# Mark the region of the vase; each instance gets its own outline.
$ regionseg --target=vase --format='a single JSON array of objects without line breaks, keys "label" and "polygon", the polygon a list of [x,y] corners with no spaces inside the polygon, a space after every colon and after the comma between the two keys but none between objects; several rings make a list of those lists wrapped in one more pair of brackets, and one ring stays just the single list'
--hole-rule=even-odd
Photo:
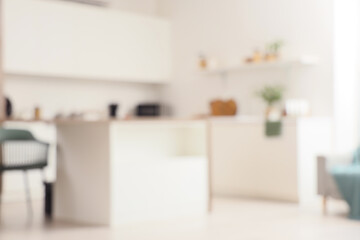
[{"label": "vase", "polygon": [[281,118],[281,113],[280,109],[274,106],[270,105],[266,108],[265,115],[265,119],[271,121],[279,121]]},{"label": "vase", "polygon": [[270,116],[272,111],[274,111],[274,107],[270,105],[268,106],[267,107],[265,111],[265,118],[268,119],[269,119]]}]

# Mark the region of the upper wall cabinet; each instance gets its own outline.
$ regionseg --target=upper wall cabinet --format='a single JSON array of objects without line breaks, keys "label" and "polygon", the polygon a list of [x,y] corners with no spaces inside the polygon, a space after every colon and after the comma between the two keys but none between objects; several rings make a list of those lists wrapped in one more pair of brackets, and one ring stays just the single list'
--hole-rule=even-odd
[{"label": "upper wall cabinet", "polygon": [[6,74],[14,74],[35,76],[73,78],[154,83],[166,82],[169,78],[171,68],[170,25],[168,21],[159,18],[149,17],[108,9],[60,1],[38,0],[3,0],[4,28],[4,66]]}]

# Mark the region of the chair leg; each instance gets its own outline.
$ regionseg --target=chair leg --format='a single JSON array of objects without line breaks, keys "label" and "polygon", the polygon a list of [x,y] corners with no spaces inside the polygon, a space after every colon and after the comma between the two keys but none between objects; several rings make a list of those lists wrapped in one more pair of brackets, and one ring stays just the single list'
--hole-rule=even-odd
[{"label": "chair leg", "polygon": [[31,200],[31,196],[29,182],[27,171],[25,169],[24,174],[24,181],[26,197],[28,212],[28,218],[31,219],[33,218],[33,212]]},{"label": "chair leg", "polygon": [[326,215],[327,213],[327,196],[323,196],[322,206],[323,210],[323,214]]},{"label": "chair leg", "polygon": [[2,218],[1,217],[2,213],[1,215],[2,211],[2,204],[3,188],[3,175],[1,171],[0,174],[0,222]]}]

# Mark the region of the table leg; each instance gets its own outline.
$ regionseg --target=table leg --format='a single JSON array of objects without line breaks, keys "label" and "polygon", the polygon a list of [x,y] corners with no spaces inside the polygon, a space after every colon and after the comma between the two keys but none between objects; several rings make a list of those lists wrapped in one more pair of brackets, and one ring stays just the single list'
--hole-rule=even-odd
[{"label": "table leg", "polygon": [[2,207],[2,199],[3,185],[3,175],[0,171],[0,220],[1,222],[1,217],[2,209],[1,211]]},{"label": "table leg", "polygon": [[[1,202],[3,190],[3,174],[0,170],[0,210],[1,208]],[[2,164],[2,145],[0,145],[0,167]]]},{"label": "table leg", "polygon": [[0,197],[2,193],[3,188],[2,190],[3,185],[3,181],[1,180],[3,180],[3,176],[1,172],[0,173]]}]

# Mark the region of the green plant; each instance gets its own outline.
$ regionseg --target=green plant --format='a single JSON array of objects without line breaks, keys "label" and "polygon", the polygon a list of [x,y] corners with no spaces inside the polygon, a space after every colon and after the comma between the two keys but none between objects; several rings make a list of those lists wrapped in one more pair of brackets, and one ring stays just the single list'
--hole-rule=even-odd
[{"label": "green plant", "polygon": [[272,106],[273,104],[282,100],[284,89],[282,86],[264,86],[261,90],[256,93],[256,95],[263,99],[268,105],[268,106]]},{"label": "green plant", "polygon": [[278,53],[280,49],[280,48],[284,46],[284,42],[280,40],[276,41],[271,43],[267,46],[268,52],[274,54],[278,54]]}]

